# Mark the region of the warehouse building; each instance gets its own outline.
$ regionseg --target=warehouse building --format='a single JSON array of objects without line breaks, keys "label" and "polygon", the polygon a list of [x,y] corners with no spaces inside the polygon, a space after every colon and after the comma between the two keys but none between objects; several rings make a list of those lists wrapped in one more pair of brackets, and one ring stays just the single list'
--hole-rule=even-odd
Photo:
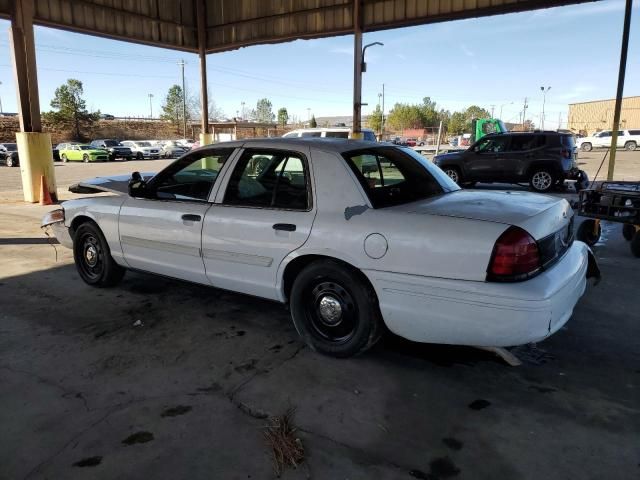
[{"label": "warehouse building", "polygon": [[[568,123],[568,129],[574,132],[589,135],[602,130],[611,129],[613,122],[615,99],[606,99],[579,103],[569,104]],[[620,129],[640,129],[640,96],[624,97],[623,99],[620,122]]]}]

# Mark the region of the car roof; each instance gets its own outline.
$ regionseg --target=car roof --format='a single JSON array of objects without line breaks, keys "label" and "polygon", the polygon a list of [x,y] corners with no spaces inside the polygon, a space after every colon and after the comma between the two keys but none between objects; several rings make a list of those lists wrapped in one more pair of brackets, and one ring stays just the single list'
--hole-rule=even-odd
[{"label": "car roof", "polygon": [[320,150],[341,153],[348,151],[360,149],[381,147],[381,146],[398,148],[390,144],[383,144],[378,142],[348,139],[334,138],[304,137],[277,137],[273,138],[262,138],[239,140],[218,143],[204,146],[197,149],[200,150],[215,147],[229,147],[236,148],[244,146],[246,148],[259,147],[288,149],[286,148],[300,147],[315,148]]}]

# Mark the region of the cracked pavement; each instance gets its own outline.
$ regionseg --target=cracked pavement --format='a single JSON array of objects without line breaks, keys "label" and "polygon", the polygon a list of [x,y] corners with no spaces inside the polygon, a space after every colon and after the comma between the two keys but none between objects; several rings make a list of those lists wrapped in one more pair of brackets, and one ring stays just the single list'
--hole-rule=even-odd
[{"label": "cracked pavement", "polygon": [[604,274],[600,286],[590,287],[567,326],[546,342],[517,350],[525,365],[511,369],[487,352],[467,348],[415,344],[389,336],[371,352],[356,359],[338,360],[318,355],[301,344],[283,305],[186,283],[129,272],[120,286],[112,289],[91,289],[77,277],[70,251],[58,246],[58,260],[37,226],[44,207],[9,205],[0,214],[0,420],[0,479],[68,478],[166,478],[275,479],[262,431],[266,418],[296,407],[295,419],[307,456],[303,467],[283,473],[285,479],[497,479],[626,479],[638,476],[640,460],[640,352],[637,341],[640,333],[634,296],[640,283],[640,270],[616,226],[607,227],[607,245],[596,249]]}]

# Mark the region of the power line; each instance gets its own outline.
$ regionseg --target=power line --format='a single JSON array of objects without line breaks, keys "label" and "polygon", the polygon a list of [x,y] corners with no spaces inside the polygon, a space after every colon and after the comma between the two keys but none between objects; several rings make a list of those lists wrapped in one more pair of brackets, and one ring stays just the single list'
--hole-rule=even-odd
[{"label": "power line", "polygon": [[[38,67],[38,70],[42,70],[62,72],[67,73],[76,73],[96,75],[112,76],[125,77],[136,77],[149,79],[160,78],[170,78],[174,79],[176,76],[158,75],[143,75],[127,73],[111,72],[82,71],[78,70],[74,70],[60,69],[48,67]],[[8,64],[0,64],[0,66],[5,67],[13,67]]]}]

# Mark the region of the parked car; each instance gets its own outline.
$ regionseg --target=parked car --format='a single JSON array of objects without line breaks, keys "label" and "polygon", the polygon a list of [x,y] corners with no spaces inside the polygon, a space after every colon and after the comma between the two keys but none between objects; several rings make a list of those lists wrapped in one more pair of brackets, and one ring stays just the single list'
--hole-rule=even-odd
[{"label": "parked car", "polygon": [[568,179],[578,180],[582,174],[577,167],[577,152],[572,135],[553,132],[535,132],[531,133],[506,133],[490,134],[484,137],[465,150],[435,156],[433,161],[459,185],[472,186],[477,182],[528,183],[532,189],[538,192],[548,192],[558,185]]},{"label": "parked car", "polygon": [[407,146],[411,147],[415,147],[417,144],[417,140],[414,138],[409,138],[403,143]]},{"label": "parked car", "polygon": [[[330,127],[322,128],[307,128],[294,130],[283,135],[283,138],[296,138],[300,137],[305,138],[309,137],[330,138],[341,138],[345,139],[350,138],[351,130],[349,127]],[[362,130],[363,136],[363,140],[376,142],[375,132],[372,129],[364,128]]]},{"label": "parked car", "polygon": [[161,149],[161,156],[165,158],[176,158],[181,156],[190,150],[183,146],[176,141],[172,140],[167,141],[161,141],[158,145]]},{"label": "parked car", "polygon": [[195,140],[191,139],[188,139],[184,138],[186,139],[181,139],[177,140],[177,143],[188,149],[191,149],[195,143]]},{"label": "parked car", "polygon": [[123,145],[118,141],[114,139],[98,139],[93,141],[89,144],[97,148],[106,149],[109,153],[109,160],[115,160],[119,158],[126,160],[131,160],[133,156],[132,150],[128,147]]},{"label": "parked car", "polygon": [[109,152],[106,150],[97,148],[90,145],[80,144],[63,144],[58,146],[61,159],[63,162],[72,161],[82,161],[86,163],[100,161],[108,161]]},{"label": "parked car", "polygon": [[0,162],[4,163],[7,167],[14,167],[19,166],[19,157],[16,143],[2,143],[0,146]]},{"label": "parked car", "polygon": [[122,194],[70,200],[43,218],[43,225],[49,225],[62,245],[73,249],[78,274],[87,284],[101,288],[117,284],[129,268],[288,303],[296,330],[312,349],[340,358],[357,354],[374,345],[386,328],[413,341],[483,346],[508,346],[540,341],[566,324],[585,289],[586,277],[598,274],[596,262],[586,244],[573,240],[573,211],[565,199],[529,193],[461,190],[446,174],[411,149],[360,141],[313,139],[256,139],[210,145],[188,153],[151,178],[134,172],[127,187],[127,177],[100,178],[83,182],[69,190],[83,192],[118,191]]},{"label": "parked car", "polygon": [[144,159],[155,159],[160,158],[161,150],[159,146],[152,146],[149,142],[145,141],[139,141],[128,140],[120,142],[122,145],[129,148],[134,156],[139,160]]},{"label": "parked car", "polygon": [[[609,148],[611,145],[612,130],[607,130],[596,133],[592,136],[582,137],[577,140],[577,147],[584,151],[590,151],[594,148]],[[623,148],[630,151],[636,150],[640,145],[640,129],[633,129],[631,130],[619,130],[616,144],[618,148]]]},{"label": "parked car", "polygon": [[100,117],[100,119],[105,120],[115,120],[115,119],[114,115],[108,114],[101,114]]}]

